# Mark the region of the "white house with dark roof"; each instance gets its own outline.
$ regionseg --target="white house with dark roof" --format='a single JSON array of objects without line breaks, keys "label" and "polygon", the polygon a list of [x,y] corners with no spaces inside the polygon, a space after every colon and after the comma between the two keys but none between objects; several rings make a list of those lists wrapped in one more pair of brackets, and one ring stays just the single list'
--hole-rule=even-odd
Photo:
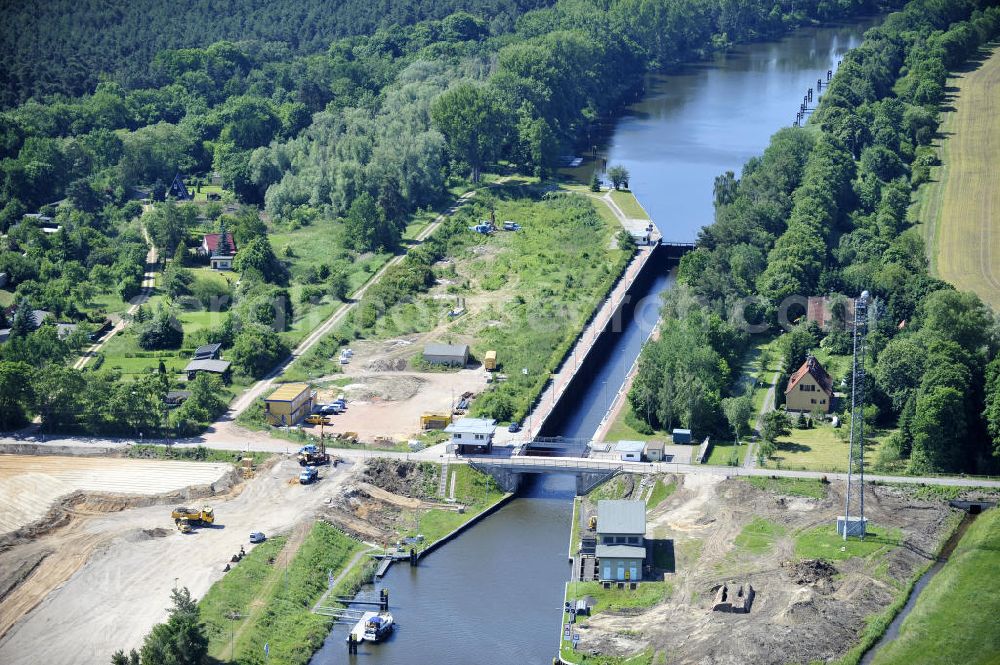
[{"label": "white house with dark roof", "polygon": [[598,500],[596,557],[598,561],[598,575],[600,581],[641,581],[646,556],[645,538],[646,524],[646,507],[644,501],[616,500]]},{"label": "white house with dark roof", "polygon": [[452,436],[451,443],[456,446],[456,451],[460,454],[489,454],[492,450],[493,439],[496,429],[496,420],[487,418],[462,418],[447,426],[444,431]]}]

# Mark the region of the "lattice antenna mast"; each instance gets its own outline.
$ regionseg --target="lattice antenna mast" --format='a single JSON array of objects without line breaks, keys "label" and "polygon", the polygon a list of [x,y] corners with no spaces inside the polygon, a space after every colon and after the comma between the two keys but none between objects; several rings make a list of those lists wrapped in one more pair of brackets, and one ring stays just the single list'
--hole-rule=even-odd
[{"label": "lattice antenna mast", "polygon": [[[868,309],[871,298],[867,289],[854,302],[853,357],[851,387],[851,412],[848,481],[843,529],[844,541],[851,535],[857,535],[864,539],[866,527],[864,512],[864,408],[866,343],[868,324]],[[852,498],[855,492],[858,496],[859,513],[853,524],[851,518]],[[857,487],[855,487],[854,474],[856,468],[858,475]]]}]

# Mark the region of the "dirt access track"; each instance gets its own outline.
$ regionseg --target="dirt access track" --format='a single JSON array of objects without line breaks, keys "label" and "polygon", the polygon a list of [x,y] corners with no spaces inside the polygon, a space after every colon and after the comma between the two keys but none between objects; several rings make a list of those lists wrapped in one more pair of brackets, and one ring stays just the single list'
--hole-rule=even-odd
[{"label": "dirt access track", "polygon": [[[319,508],[338,494],[345,477],[353,472],[350,465],[320,468],[321,481],[307,487],[290,482],[300,472],[296,460],[287,458],[263,465],[255,478],[228,490],[225,494],[191,501],[194,506],[209,505],[215,510],[216,524],[185,535],[176,530],[169,514],[176,498],[148,506],[149,496],[137,496],[135,508],[119,494],[112,501],[99,494],[78,495],[79,502],[67,507],[59,525],[35,537],[23,537],[0,548],[0,660],[4,665],[107,663],[115,650],[137,648],[153,625],[165,619],[172,587],[187,586],[196,598],[202,597],[213,583],[222,577],[227,560],[243,546],[249,551],[248,533],[259,530],[270,536],[291,532],[297,525],[312,521]],[[47,465],[90,463],[115,478],[115,468],[136,469],[137,460],[39,457],[30,459]],[[218,464],[150,462],[149,484],[157,475],[156,466],[187,468],[189,477],[203,483],[202,474],[218,476],[233,468]],[[184,480],[175,477],[174,486]]]},{"label": "dirt access track", "polygon": [[[824,499],[784,495],[759,489],[744,480],[691,474],[674,478],[680,488],[648,515],[647,536],[674,542],[675,573],[664,576],[673,589],[666,601],[648,609],[600,613],[581,623],[579,652],[624,656],[643,652],[650,647],[673,663],[729,665],[830,662],[859,641],[867,616],[884,611],[917,570],[929,563],[958,515],[943,502],[917,500],[898,487],[868,486],[866,493],[866,513],[874,537],[899,536],[899,546],[888,545],[867,557],[836,559],[837,551],[829,553],[830,564],[799,559],[794,548],[797,534],[824,524],[833,529],[836,514],[843,514],[843,482],[829,484]],[[728,582],[752,584],[756,594],[749,615],[712,611],[715,590]],[[736,538],[753,520],[767,520],[767,533],[749,540]]]}]

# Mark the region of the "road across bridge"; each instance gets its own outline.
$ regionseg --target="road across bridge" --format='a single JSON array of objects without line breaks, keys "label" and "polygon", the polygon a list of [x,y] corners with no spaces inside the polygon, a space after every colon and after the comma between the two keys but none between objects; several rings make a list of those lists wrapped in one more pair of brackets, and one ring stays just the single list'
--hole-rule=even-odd
[{"label": "road across bridge", "polygon": [[[453,463],[467,462],[485,470],[506,472],[512,474],[539,473],[565,473],[569,474],[613,476],[618,473],[648,473],[709,474],[729,477],[752,476],[839,480],[847,481],[847,473],[827,472],[685,464],[669,462],[632,462],[575,457],[538,457],[514,455],[509,457],[493,456],[462,456],[448,462]],[[926,476],[897,476],[873,474],[866,474],[865,479],[870,482],[944,486],[1000,488],[1000,480],[988,478],[962,476],[948,477]]]},{"label": "road across bridge", "polygon": [[[520,455],[456,456],[445,453],[446,444],[440,444],[418,452],[402,452],[331,448],[331,452],[346,460],[357,461],[375,457],[419,461],[458,463],[474,463],[481,466],[501,466],[527,473],[544,473],[609,472],[620,466],[622,472],[641,473],[711,474],[727,476],[754,476],[846,480],[846,473],[684,464],[671,462],[629,462],[578,457],[533,457]],[[69,454],[71,449],[103,455],[139,442],[134,440],[76,436],[64,437],[8,437],[0,437],[0,453],[31,454]],[[207,442],[201,437],[184,440],[158,440],[144,442],[179,448],[205,446],[237,452],[255,451],[279,454],[293,452],[298,445],[282,440],[265,440],[248,433],[242,436],[218,437]],[[1000,479],[969,476],[897,476],[866,473],[866,480],[875,482],[962,487],[1000,488]],[[508,447],[495,447],[502,450],[511,451]]]}]

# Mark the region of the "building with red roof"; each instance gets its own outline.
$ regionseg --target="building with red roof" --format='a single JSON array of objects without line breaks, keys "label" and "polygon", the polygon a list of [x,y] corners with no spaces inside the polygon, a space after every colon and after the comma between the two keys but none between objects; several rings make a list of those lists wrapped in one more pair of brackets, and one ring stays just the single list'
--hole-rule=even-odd
[{"label": "building with red roof", "polygon": [[786,407],[788,411],[813,412],[829,413],[834,396],[833,385],[833,379],[813,356],[809,356],[799,369],[790,377],[785,392]]},{"label": "building with red roof", "polygon": [[237,250],[233,235],[228,233],[205,234],[201,245],[198,249],[199,255],[208,257],[212,268],[219,270],[230,270]]}]

